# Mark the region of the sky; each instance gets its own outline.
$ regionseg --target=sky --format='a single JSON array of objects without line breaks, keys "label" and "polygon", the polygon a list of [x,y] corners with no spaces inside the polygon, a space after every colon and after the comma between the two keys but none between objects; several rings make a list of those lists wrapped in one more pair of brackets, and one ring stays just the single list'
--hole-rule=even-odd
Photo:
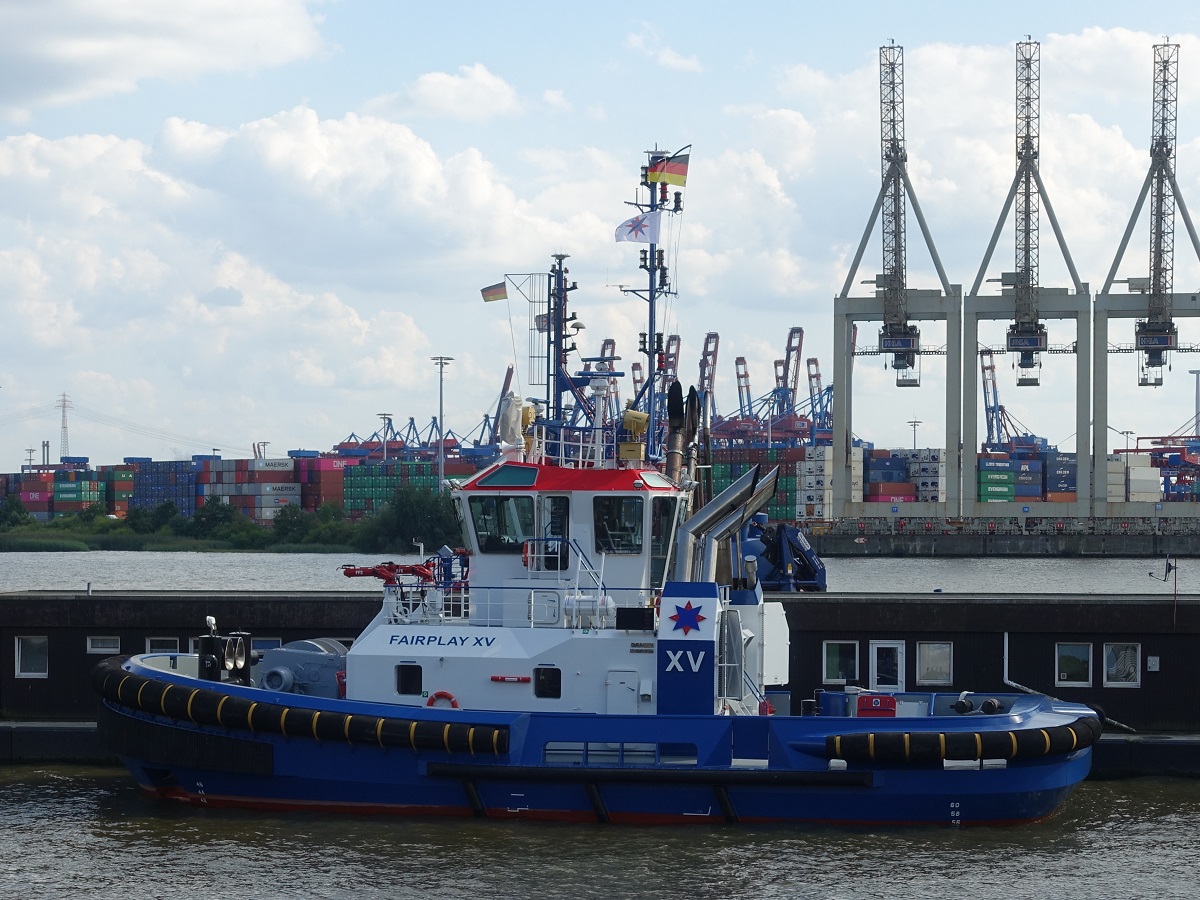
[{"label": "sky", "polygon": [[[531,396],[526,311],[521,300],[483,304],[479,290],[507,275],[547,271],[554,254],[569,254],[572,311],[585,323],[575,355],[594,357],[611,337],[626,368],[637,356],[647,305],[617,286],[639,283],[638,244],[614,242],[614,228],[629,216],[646,150],[692,147],[683,212],[664,225],[674,295],[658,306],[659,329],[680,336],[680,380],[694,383],[706,333],[720,334],[715,394],[719,414],[738,413],[734,359],[745,357],[753,396],[768,394],[791,327],[804,328],[802,358],[817,357],[826,382],[833,380],[832,311],[880,188],[879,46],[903,46],[908,172],[950,282],[972,284],[1014,176],[1014,43],[1041,42],[1040,171],[1080,277],[1098,291],[1113,260],[1149,166],[1153,44],[1180,44],[1177,171],[1182,198],[1200,212],[1200,7],[1187,2],[923,3],[693,3],[639,8],[596,4],[458,2],[448,5],[381,0],[5,0],[0,22],[0,472],[61,453],[62,395],[67,396],[68,453],[108,465],[129,456],[176,459],[207,452],[238,458],[265,441],[269,457],[373,434],[383,413],[426,434],[439,408],[439,371],[430,357],[451,356],[442,381],[446,428],[469,439],[494,409],[508,365],[516,366],[518,393]],[[924,357],[919,388],[899,388],[879,355],[855,359],[853,432],[880,447],[944,447],[945,357]],[[1139,388],[1134,354],[1112,356],[1109,419],[1113,444],[1192,429],[1200,359],[1177,352],[1160,388]],[[998,399],[1025,429],[1074,450],[1074,357],[1046,355],[1039,388],[1018,387],[1008,357],[998,357]],[[907,262],[909,288],[937,288],[936,271],[910,211]],[[1200,291],[1200,262],[1177,216],[1174,274],[1176,292]],[[1041,219],[1040,284],[1071,283],[1045,216]],[[1149,219],[1142,213],[1117,277],[1148,275]],[[1014,265],[1011,215],[986,275],[994,279]],[[877,224],[855,280],[870,279],[883,263]],[[1052,346],[1075,342],[1073,322],[1048,321]],[[1181,344],[1200,344],[1200,320],[1180,319]],[[925,346],[945,344],[944,326],[920,323]],[[1114,323],[1112,342],[1131,344],[1133,322]],[[1002,346],[1003,322],[984,327],[981,342]],[[876,325],[862,325],[859,347],[874,344]]]}]

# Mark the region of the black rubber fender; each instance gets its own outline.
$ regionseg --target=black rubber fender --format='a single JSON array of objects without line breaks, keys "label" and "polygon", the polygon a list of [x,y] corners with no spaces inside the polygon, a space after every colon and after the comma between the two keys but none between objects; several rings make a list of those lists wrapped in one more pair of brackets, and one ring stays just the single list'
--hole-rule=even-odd
[{"label": "black rubber fender", "polygon": [[508,727],[476,724],[465,722],[442,722],[359,715],[292,707],[234,696],[212,688],[180,685],[125,671],[122,665],[128,657],[110,657],[97,664],[92,673],[93,688],[103,697],[117,705],[174,720],[237,731],[278,734],[293,738],[377,745],[381,747],[501,756],[508,752]]},{"label": "black rubber fender", "polygon": [[1044,729],[1022,729],[1011,731],[967,732],[869,732],[827,736],[826,741],[827,758],[858,762],[879,762],[921,765],[939,763],[945,760],[1025,759],[1064,754],[1093,745],[1102,732],[1101,720],[1092,716],[1081,716],[1072,723]]}]

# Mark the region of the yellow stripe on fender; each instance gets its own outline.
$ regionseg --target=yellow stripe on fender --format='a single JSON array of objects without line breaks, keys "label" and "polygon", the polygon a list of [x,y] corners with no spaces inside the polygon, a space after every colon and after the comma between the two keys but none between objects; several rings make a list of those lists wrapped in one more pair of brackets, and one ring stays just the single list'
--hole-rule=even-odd
[{"label": "yellow stripe on fender", "polygon": [[904,733],[904,749],[905,759],[907,762],[910,758],[910,733]]},{"label": "yellow stripe on fender", "polygon": [[1015,732],[1009,731],[1008,735],[1010,738],[1012,750],[1010,757],[1010,759],[1016,758],[1018,750],[1017,738]]},{"label": "yellow stripe on fender", "polygon": [[160,708],[163,715],[167,716],[165,709],[165,699],[170,690],[172,689],[173,685],[167,685],[160,697]]},{"label": "yellow stripe on fender", "polygon": [[1047,755],[1050,751],[1051,741],[1050,737],[1048,733],[1045,729],[1039,729],[1039,730],[1043,737],[1045,742],[1045,752]]},{"label": "yellow stripe on fender", "polygon": [[222,708],[228,700],[230,696],[226,695],[221,698],[218,704],[216,712],[216,716],[218,723],[221,727],[226,727],[222,720]]},{"label": "yellow stripe on fender", "polygon": [[381,748],[385,748],[382,741],[382,728],[385,720],[381,717],[377,719],[376,734],[377,742]]},{"label": "yellow stripe on fender", "polygon": [[443,740],[444,746],[447,752],[452,752],[449,746],[449,733],[451,725],[448,722],[444,727],[443,736]]},{"label": "yellow stripe on fender", "polygon": [[471,755],[474,756],[475,752],[473,746],[473,740],[476,728],[474,726],[470,726],[468,733],[468,747]]},{"label": "yellow stripe on fender", "polygon": [[317,733],[317,725],[321,712],[319,711],[315,711],[311,722],[313,738],[319,741],[319,737]]},{"label": "yellow stripe on fender", "polygon": [[415,743],[415,732],[417,725],[416,719],[410,723],[409,735],[410,745],[413,750],[417,750]]},{"label": "yellow stripe on fender", "polygon": [[190,695],[187,704],[187,714],[189,719],[195,724],[195,720],[192,714],[192,704],[195,698],[199,693],[201,689],[194,689]]},{"label": "yellow stripe on fender", "polygon": [[939,733],[939,743],[941,758],[944,760],[946,757],[946,738],[945,733]]},{"label": "yellow stripe on fender", "polygon": [[252,721],[254,711],[258,704],[256,700],[255,702],[252,702],[247,712],[247,726],[252,733],[256,733]]},{"label": "yellow stripe on fender", "polygon": [[345,715],[344,724],[344,734],[347,744],[351,742],[349,731],[350,727],[350,722],[352,718],[351,714]]},{"label": "yellow stripe on fender", "polygon": [[980,733],[976,733],[974,734],[976,746],[976,759],[982,759],[982,739]]}]

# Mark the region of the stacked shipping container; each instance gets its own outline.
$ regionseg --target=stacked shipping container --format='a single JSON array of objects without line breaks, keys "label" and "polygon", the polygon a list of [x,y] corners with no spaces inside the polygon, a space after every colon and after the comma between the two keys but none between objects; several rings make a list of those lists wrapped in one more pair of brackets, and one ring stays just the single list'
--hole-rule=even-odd
[{"label": "stacked shipping container", "polygon": [[1033,449],[1023,453],[993,452],[980,454],[977,459],[977,500],[982,503],[995,502],[1074,502],[1077,498],[1077,462],[1075,454],[1049,449]]}]

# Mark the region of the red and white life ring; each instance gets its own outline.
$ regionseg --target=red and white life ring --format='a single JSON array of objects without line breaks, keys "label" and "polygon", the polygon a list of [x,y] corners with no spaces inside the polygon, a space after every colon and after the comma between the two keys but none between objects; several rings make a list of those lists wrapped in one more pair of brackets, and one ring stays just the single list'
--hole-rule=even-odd
[{"label": "red and white life ring", "polygon": [[458,709],[459,705],[455,697],[450,692],[444,691],[437,691],[431,694],[427,702],[427,706],[431,707],[435,706],[436,701],[440,699],[449,701],[451,708]]}]

